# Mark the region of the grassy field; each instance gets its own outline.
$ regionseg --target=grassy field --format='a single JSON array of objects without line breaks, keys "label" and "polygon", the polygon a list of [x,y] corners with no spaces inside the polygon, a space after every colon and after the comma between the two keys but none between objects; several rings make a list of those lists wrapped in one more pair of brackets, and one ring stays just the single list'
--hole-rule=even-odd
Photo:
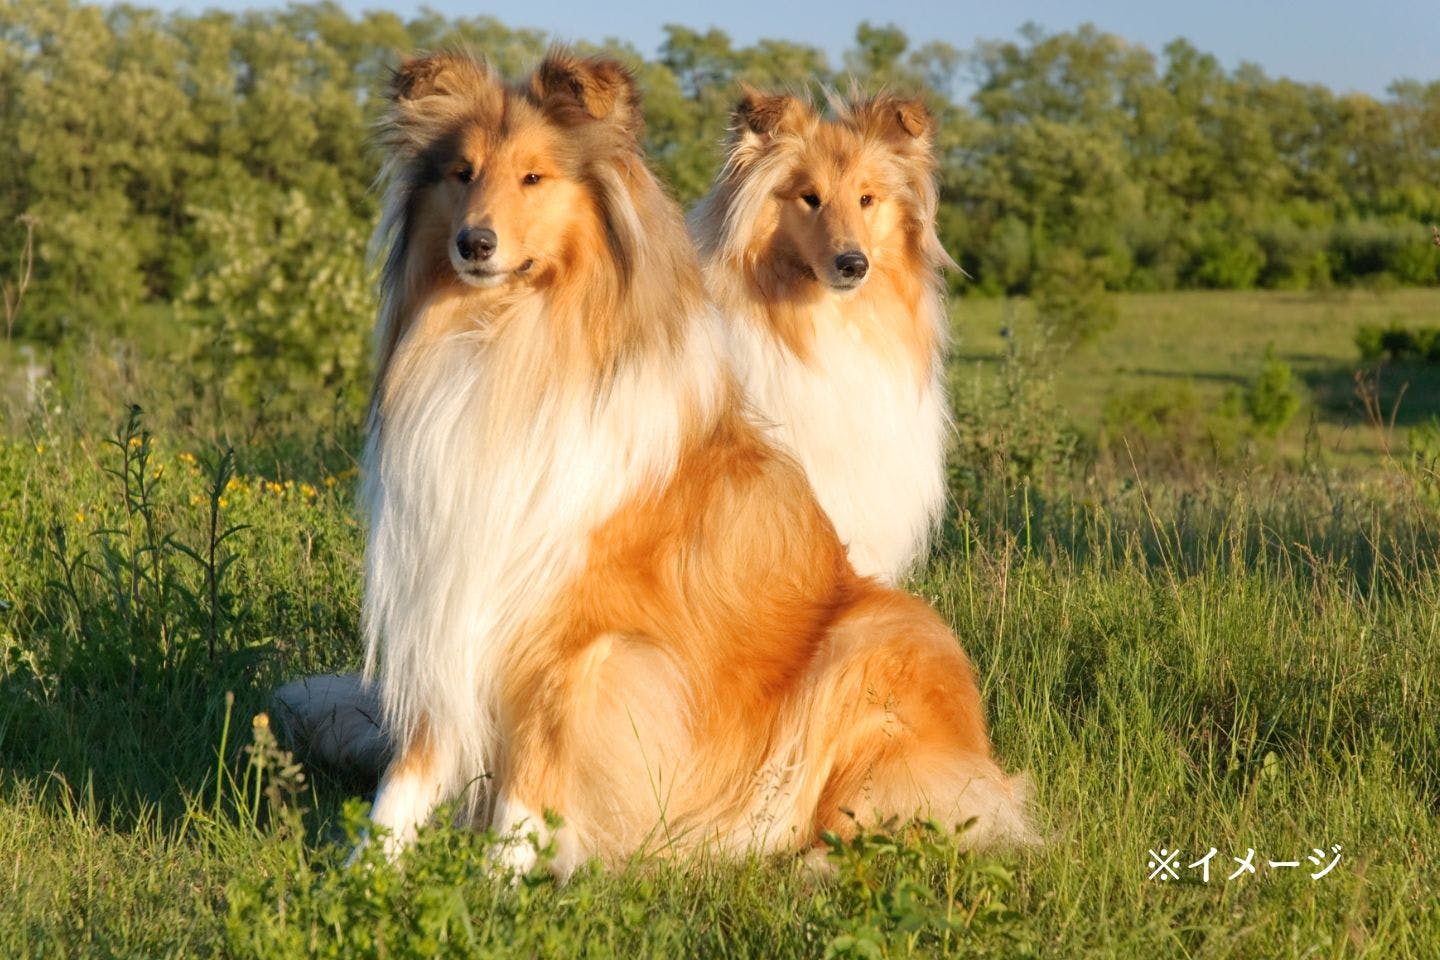
[{"label": "grassy field", "polygon": [[[1247,469],[1178,478],[1102,476],[1080,469],[1033,483],[983,465],[970,471],[931,564],[911,585],[947,616],[978,665],[999,751],[1010,768],[1029,770],[1046,843],[1034,850],[965,857],[921,827],[835,849],[836,880],[818,885],[791,861],[637,863],[617,875],[584,870],[571,884],[496,882],[484,867],[484,837],[443,828],[431,831],[402,868],[339,869],[347,835],[361,823],[360,785],[293,767],[258,714],[281,678],[356,664],[360,533],[353,508],[355,420],[327,415],[227,433],[161,413],[133,418],[115,400],[154,393],[97,363],[84,396],[12,417],[0,458],[0,956],[673,957],[971,956],[1432,957],[1440,954],[1434,878],[1440,862],[1440,506],[1417,476],[1347,436],[1364,430],[1320,419],[1345,469]],[[1351,362],[1356,322],[1431,322],[1440,294],[1422,291],[1312,299],[1244,294],[1125,298],[1119,327],[1043,376],[1078,424],[1101,422],[1106,389],[1184,377],[1215,398],[1272,343],[1306,381]],[[1000,303],[964,302],[956,381],[997,370],[1005,312]],[[1034,410],[997,404],[976,413],[1000,437],[1038,431]],[[1160,850],[1178,852],[1176,879],[1149,879]],[[1208,883],[1189,865],[1215,848]],[[1256,872],[1226,879],[1251,849]]]},{"label": "grassy field", "polygon": [[[1298,459],[1313,426],[1312,442],[1343,465],[1371,466],[1387,447],[1404,441],[1372,428],[1355,393],[1355,371],[1361,364],[1354,337],[1358,325],[1440,327],[1440,289],[1412,288],[1381,291],[1345,289],[1314,293],[1194,291],[1120,296],[1117,326],[1055,364],[1055,382],[1065,412],[1083,433],[1100,433],[1108,403],[1127,394],[1161,394],[1190,389],[1202,411],[1218,411],[1229,393],[1241,392],[1260,371],[1268,346],[1293,369],[1304,397],[1303,407],[1279,442],[1280,453]],[[1008,349],[1000,330],[1008,328],[1023,345],[1037,340],[1033,307],[1026,302],[974,299],[957,302],[955,364],[960,377],[989,377]],[[1440,366],[1389,365],[1378,373],[1380,407],[1402,432],[1440,413]]]}]

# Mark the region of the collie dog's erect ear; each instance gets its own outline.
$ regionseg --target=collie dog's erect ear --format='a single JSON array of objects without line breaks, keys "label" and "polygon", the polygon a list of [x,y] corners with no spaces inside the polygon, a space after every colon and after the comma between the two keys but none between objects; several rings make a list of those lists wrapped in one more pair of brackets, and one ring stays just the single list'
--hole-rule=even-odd
[{"label": "collie dog's erect ear", "polygon": [[733,113],[732,127],[736,134],[742,138],[748,135],[769,136],[797,130],[809,111],[799,99],[789,94],[766,94],[742,82],[742,96]]},{"label": "collie dog's erect ear", "polygon": [[392,108],[384,124],[392,144],[398,146],[423,142],[435,138],[446,127],[462,117],[491,113],[498,115],[503,109],[504,92],[500,83],[483,60],[457,53],[444,53],[405,60],[394,72],[389,91]]},{"label": "collie dog's erect ear", "polygon": [[389,97],[396,102],[419,101],[431,97],[443,97],[457,94],[474,80],[477,72],[486,73],[483,66],[465,58],[449,54],[406,59],[394,72]]},{"label": "collie dog's erect ear", "polygon": [[617,60],[603,57],[580,58],[566,50],[557,48],[550,51],[532,78],[532,92],[553,120],[564,125],[598,121],[613,125],[633,135],[638,140],[644,127],[638,90],[631,72]]},{"label": "collie dog's erect ear", "polygon": [[923,146],[928,146],[933,138],[936,127],[935,119],[920,98],[904,98],[883,94],[870,100],[856,103],[852,109],[852,115],[857,125],[866,133],[879,139],[899,143],[916,140]]}]

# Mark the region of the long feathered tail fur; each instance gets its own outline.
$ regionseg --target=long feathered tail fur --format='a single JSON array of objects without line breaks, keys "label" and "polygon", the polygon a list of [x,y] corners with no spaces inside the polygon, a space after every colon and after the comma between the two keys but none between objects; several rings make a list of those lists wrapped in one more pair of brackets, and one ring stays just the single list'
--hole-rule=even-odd
[{"label": "long feathered tail fur", "polygon": [[356,778],[379,779],[390,757],[390,745],[380,725],[380,695],[376,685],[364,682],[359,673],[315,675],[290,682],[276,691],[273,698],[272,715],[291,749],[303,759]]}]

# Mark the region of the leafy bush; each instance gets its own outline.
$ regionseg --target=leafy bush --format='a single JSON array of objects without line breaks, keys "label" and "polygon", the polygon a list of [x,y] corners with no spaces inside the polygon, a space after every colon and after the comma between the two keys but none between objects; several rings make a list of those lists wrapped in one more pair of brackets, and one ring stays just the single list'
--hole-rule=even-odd
[{"label": "leafy bush", "polygon": [[1404,242],[1397,243],[1388,255],[1387,268],[1390,274],[1402,284],[1427,285],[1440,281],[1440,247],[1416,225],[1405,225],[1398,231]]},{"label": "leafy bush", "polygon": [[1440,328],[1422,328],[1410,329],[1393,322],[1385,328],[1370,324],[1362,324],[1357,327],[1354,340],[1363,361],[1372,362],[1385,358],[1393,362],[1413,362],[1440,363]]},{"label": "leafy bush", "polygon": [[1412,331],[1393,326],[1383,331],[1381,337],[1381,346],[1383,351],[1389,355],[1390,359],[1397,361],[1412,359],[1419,355],[1418,343]]},{"label": "leafy bush", "polygon": [[1118,306],[1113,295],[1106,291],[1101,264],[1093,258],[1088,258],[1073,250],[1063,249],[1052,252],[1045,260],[1034,289],[1035,303],[1040,322],[1051,342],[1064,349],[1093,340],[1116,324],[1118,317]]},{"label": "leafy bush", "polygon": [[1106,401],[1103,412],[1100,442],[1102,452],[1118,461],[1123,472],[1130,472],[1132,459],[1136,468],[1163,473],[1186,472],[1201,464],[1234,462],[1242,452],[1245,436],[1238,397],[1230,395],[1216,408],[1205,408],[1190,382],[1160,384],[1114,393]]},{"label": "leafy bush", "polygon": [[1198,286],[1221,289],[1246,289],[1255,285],[1265,264],[1265,254],[1253,237],[1233,230],[1208,229],[1202,232],[1193,251],[1189,271],[1190,278]]},{"label": "leafy bush", "polygon": [[[291,817],[295,831],[282,872],[240,875],[228,886],[227,934],[231,956],[263,958],[317,957],[354,958],[372,957],[419,958],[447,955],[493,956],[494,952],[478,950],[477,926],[515,920],[515,904],[523,910],[535,896],[534,884],[522,884],[512,897],[497,897],[487,906],[507,905],[506,916],[476,917],[469,902],[479,887],[495,884],[484,855],[491,836],[455,828],[424,831],[398,864],[387,863],[380,843],[371,842],[361,850],[355,863],[342,866],[340,860],[370,826],[360,800],[346,803],[343,822],[344,840],[311,853],[305,846],[303,821]],[[517,940],[544,943],[543,933],[533,922]]]},{"label": "leafy bush", "polygon": [[1245,392],[1244,399],[1246,409],[1252,421],[1261,432],[1273,436],[1289,423],[1300,406],[1301,400],[1290,366],[1275,355],[1273,345],[1266,349],[1264,362],[1260,373]]},{"label": "leafy bush", "polygon": [[996,862],[987,862],[959,852],[949,833],[931,821],[912,825],[899,832],[861,832],[849,841],[827,832],[828,860],[834,871],[833,883],[817,892],[813,902],[817,926],[829,934],[823,957],[880,957],[935,950],[947,955],[958,951],[967,956],[1015,956],[1024,954],[1034,938],[1023,917],[1006,904],[1015,884],[1011,872]]},{"label": "leafy bush", "polygon": [[1384,329],[1372,324],[1359,324],[1354,335],[1354,340],[1362,360],[1368,362],[1380,359],[1385,352]]},{"label": "leafy bush", "polygon": [[1371,276],[1385,273],[1395,241],[1394,233],[1381,224],[1371,221],[1351,221],[1336,226],[1332,232],[1329,247],[1329,253],[1337,273],[1359,277]]},{"label": "leafy bush", "polygon": [[1332,265],[1326,254],[1328,231],[1323,228],[1301,225],[1289,220],[1279,220],[1256,229],[1255,238],[1262,252],[1264,264],[1257,282],[1264,287],[1284,289],[1311,289],[1328,287],[1332,280]]},{"label": "leafy bush", "polygon": [[1339,224],[1331,232],[1329,254],[1335,274],[1354,278],[1383,277],[1397,283],[1430,284],[1440,278],[1440,249],[1434,245],[1427,231],[1419,223],[1372,220],[1358,220]]},{"label": "leafy bush", "polygon": [[1051,353],[1044,342],[1021,344],[1012,327],[1005,330],[1006,349],[1000,378],[978,376],[964,387],[952,383],[955,441],[951,484],[972,491],[995,479],[1007,483],[1026,479],[1042,479],[1069,474],[1078,466],[1082,454],[1079,434],[1070,424],[1056,395]]},{"label": "leafy bush", "polygon": [[978,253],[977,279],[982,289],[991,294],[1002,294],[1019,292],[1033,273],[1033,241],[1030,228],[1017,218],[1008,215],[996,224],[988,241]]},{"label": "leafy bush", "polygon": [[1416,357],[1429,363],[1440,362],[1440,329],[1434,328],[1421,328],[1413,332],[1414,346]]}]

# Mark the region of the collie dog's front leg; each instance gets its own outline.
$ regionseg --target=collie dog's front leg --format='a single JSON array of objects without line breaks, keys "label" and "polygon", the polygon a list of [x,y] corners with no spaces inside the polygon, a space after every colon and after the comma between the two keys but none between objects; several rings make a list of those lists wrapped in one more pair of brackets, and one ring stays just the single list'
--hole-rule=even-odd
[{"label": "collie dog's front leg", "polygon": [[[371,812],[371,821],[385,831],[384,850],[386,857],[392,862],[414,841],[418,828],[427,821],[445,795],[453,780],[454,758],[447,755],[423,723],[404,748],[398,751],[382,777]],[[361,842],[362,849],[369,841],[368,837]]]}]

